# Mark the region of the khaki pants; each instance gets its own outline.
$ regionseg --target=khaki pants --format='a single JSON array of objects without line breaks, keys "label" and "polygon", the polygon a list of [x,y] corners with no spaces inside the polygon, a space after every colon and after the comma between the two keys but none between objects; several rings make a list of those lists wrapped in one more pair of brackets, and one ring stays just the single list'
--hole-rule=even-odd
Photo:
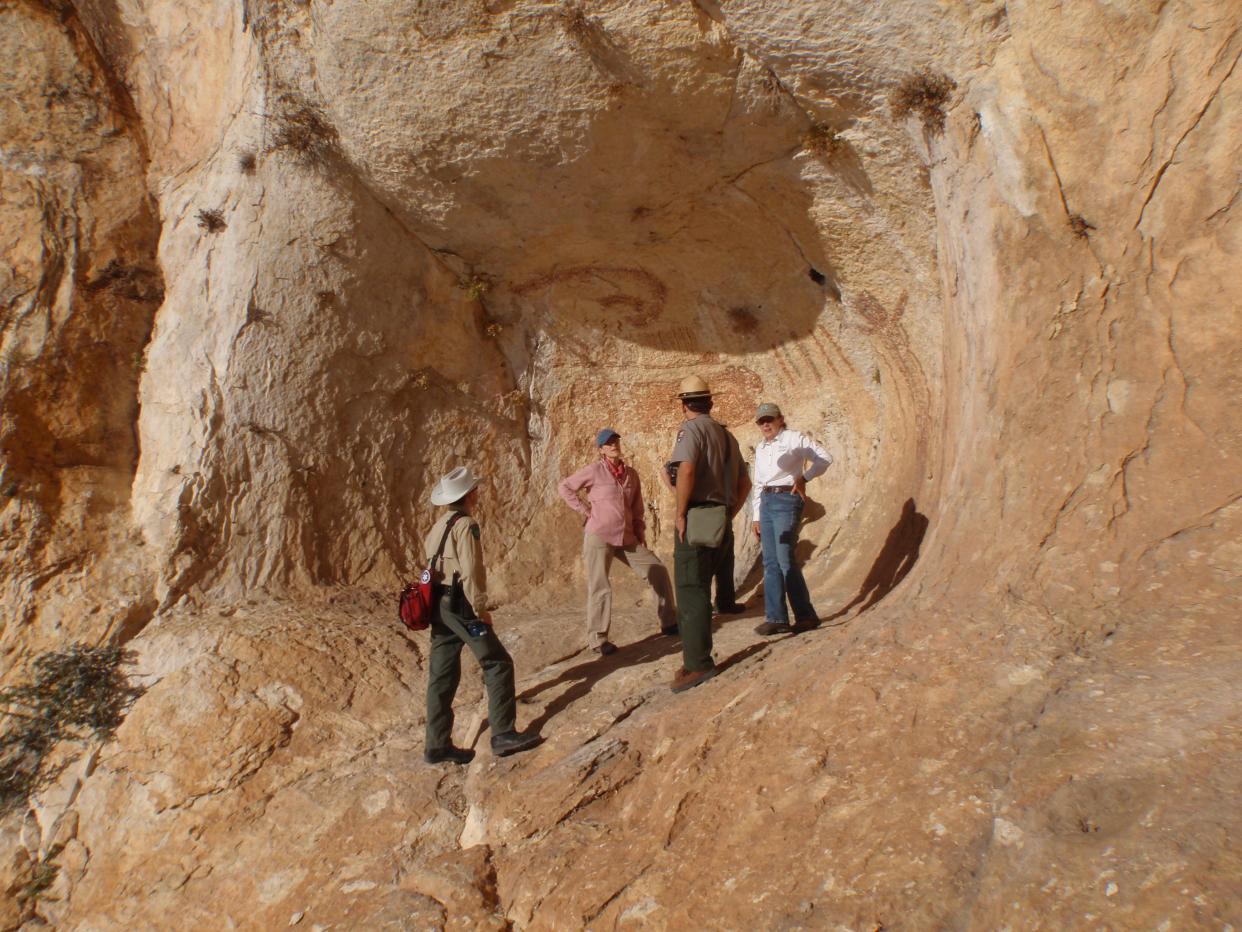
[{"label": "khaki pants", "polygon": [[585,533],[583,551],[587,581],[587,638],[589,648],[598,648],[607,638],[611,620],[612,594],[608,576],[612,560],[617,559],[624,563],[649,584],[657,597],[657,613],[661,627],[670,627],[678,623],[668,571],[656,555],[646,547],[638,544],[629,547],[613,546],[591,533]]}]

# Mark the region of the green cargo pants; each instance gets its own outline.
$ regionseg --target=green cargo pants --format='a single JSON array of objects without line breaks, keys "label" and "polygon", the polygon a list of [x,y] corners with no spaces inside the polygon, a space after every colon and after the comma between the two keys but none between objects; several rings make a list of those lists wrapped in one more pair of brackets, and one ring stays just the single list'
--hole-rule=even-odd
[{"label": "green cargo pants", "polygon": [[507,651],[490,626],[479,636],[471,636],[466,627],[468,621],[450,610],[447,596],[441,601],[438,613],[431,623],[431,646],[428,675],[425,749],[437,749],[451,746],[454,717],[452,704],[461,676],[461,652],[464,645],[469,647],[482,668],[489,701],[489,726],[493,736],[515,730],[516,706],[513,662]]},{"label": "green cargo pants", "polygon": [[683,646],[684,668],[689,671],[709,670],[714,664],[712,657],[711,606],[711,583],[723,548],[691,546],[678,538],[674,548],[674,566],[679,628]]},{"label": "green cargo pants", "polygon": [[719,558],[714,572],[715,590],[715,607],[721,611],[736,604],[736,593],[734,581],[735,559],[735,542],[732,519],[726,523],[724,538],[721,545]]}]

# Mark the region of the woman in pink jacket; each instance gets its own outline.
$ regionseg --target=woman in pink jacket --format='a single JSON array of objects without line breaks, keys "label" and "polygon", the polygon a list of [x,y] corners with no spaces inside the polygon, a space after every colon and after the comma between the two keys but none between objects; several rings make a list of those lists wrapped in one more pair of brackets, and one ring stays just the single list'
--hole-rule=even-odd
[{"label": "woman in pink jacket", "polygon": [[[583,550],[588,589],[586,614],[588,647],[606,656],[617,649],[608,639],[611,617],[611,589],[608,576],[612,560],[619,559],[647,581],[656,595],[662,634],[677,635],[676,613],[669,574],[661,561],[646,547],[644,509],[640,480],[636,472],[621,459],[620,435],[610,428],[603,428],[596,435],[596,445],[601,455],[596,461],[563,480],[558,487],[559,494],[570,507],[585,517],[585,528]],[[580,495],[584,490],[587,496],[585,503]]]}]

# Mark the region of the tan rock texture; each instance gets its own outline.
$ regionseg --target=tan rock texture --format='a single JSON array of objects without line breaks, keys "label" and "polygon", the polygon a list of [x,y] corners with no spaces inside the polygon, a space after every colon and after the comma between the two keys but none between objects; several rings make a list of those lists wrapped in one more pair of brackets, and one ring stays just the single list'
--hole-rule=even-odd
[{"label": "tan rock texture", "polygon": [[[929,0],[555,0],[206,0],[0,0],[0,578],[6,682],[18,680],[35,654],[68,643],[126,643],[146,689],[113,741],[83,749],[55,785],[0,825],[0,922],[76,928],[1226,929],[1242,924],[1242,434],[1242,277],[1242,11],[1234,0],[1133,0],[1127,4]],[[675,385],[693,370],[716,388],[719,416],[753,447],[753,404],[772,399],[837,460],[812,491],[800,550],[825,627],[809,635],[760,642],[754,542],[740,518],[738,576],[753,611],[720,620],[716,680],[678,697],[665,688],[680,658],[635,582],[619,578],[613,657],[584,653],[578,520],[556,499],[555,481],[591,457],[594,430],[614,426],[646,485],[653,546],[671,557],[672,499],[657,480],[676,428]],[[535,752],[499,761],[488,755],[480,677],[466,672],[455,738],[481,750],[468,769],[421,764],[426,641],[394,626],[393,593],[420,561],[431,483],[460,461],[487,475],[480,514],[502,635],[519,665],[519,718],[546,736]],[[934,88],[946,76],[947,97],[903,116],[893,92]]]}]

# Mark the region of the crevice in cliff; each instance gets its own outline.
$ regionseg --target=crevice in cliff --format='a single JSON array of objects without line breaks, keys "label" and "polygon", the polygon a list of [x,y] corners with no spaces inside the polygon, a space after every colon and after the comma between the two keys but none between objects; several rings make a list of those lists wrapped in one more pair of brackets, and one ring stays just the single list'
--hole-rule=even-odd
[{"label": "crevice in cliff", "polygon": [[1222,88],[1232,75],[1242,57],[1242,51],[1234,59],[1225,75],[1210,92],[1205,102],[1197,112],[1187,128],[1183,131],[1172,148],[1168,156],[1157,171],[1139,210],[1133,229],[1140,229],[1147,208],[1154,197],[1167,171],[1173,164],[1182,145],[1186,139],[1199,125],[1206,114],[1218,97]]}]

